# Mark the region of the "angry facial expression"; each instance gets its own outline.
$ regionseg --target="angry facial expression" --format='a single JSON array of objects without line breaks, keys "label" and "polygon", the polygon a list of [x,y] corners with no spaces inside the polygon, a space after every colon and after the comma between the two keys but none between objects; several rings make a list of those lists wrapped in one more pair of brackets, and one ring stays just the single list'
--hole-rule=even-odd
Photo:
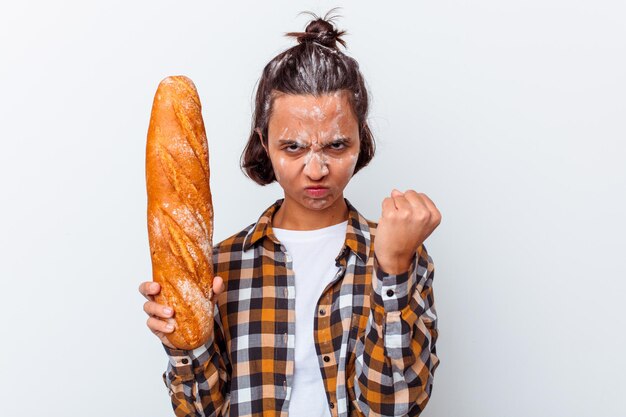
[{"label": "angry facial expression", "polygon": [[343,197],[343,191],[353,174],[359,154],[360,146],[358,121],[352,110],[346,91],[339,91],[318,96],[281,94],[275,98],[269,123],[266,149],[269,155],[277,181],[284,190],[285,198],[308,209],[322,210],[331,206]]}]

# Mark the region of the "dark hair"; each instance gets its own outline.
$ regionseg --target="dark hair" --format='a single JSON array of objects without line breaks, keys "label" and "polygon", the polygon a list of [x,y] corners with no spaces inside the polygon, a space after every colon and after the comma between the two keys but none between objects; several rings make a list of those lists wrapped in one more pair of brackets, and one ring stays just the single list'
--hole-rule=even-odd
[{"label": "dark hair", "polygon": [[326,18],[334,8],[321,18],[310,12],[304,12],[312,15],[314,19],[309,22],[304,32],[288,32],[285,36],[297,37],[298,45],[286,50],[275,57],[265,66],[257,89],[250,136],[241,157],[241,167],[245,174],[260,185],[270,184],[276,179],[269,157],[262,145],[257,129],[261,131],[263,140],[267,143],[268,127],[274,100],[279,94],[309,94],[317,96],[342,90],[349,91],[349,101],[359,125],[360,151],[355,168],[354,174],[368,164],[375,152],[375,144],[373,136],[366,122],[369,102],[364,80],[356,60],[342,53],[337,46],[337,42],[346,47],[345,41],[339,38],[347,32],[336,30],[331,22],[333,18]]}]

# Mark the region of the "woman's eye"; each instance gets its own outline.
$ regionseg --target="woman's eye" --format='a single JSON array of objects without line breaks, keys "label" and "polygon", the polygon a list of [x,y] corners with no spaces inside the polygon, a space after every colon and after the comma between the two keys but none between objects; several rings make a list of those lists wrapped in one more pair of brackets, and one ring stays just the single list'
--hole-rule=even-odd
[{"label": "woman's eye", "polygon": [[283,149],[285,149],[289,152],[296,152],[302,148],[299,144],[295,143],[293,143],[288,145]]}]

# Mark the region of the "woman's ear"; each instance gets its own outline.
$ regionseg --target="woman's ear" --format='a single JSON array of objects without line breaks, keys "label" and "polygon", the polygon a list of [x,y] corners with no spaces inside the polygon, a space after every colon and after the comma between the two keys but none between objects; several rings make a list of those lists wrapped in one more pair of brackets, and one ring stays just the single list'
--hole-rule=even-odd
[{"label": "woman's ear", "polygon": [[261,144],[264,149],[265,149],[266,153],[268,156],[269,158],[269,152],[267,147],[265,143],[264,142],[262,133],[260,129],[260,128],[256,127],[255,130],[259,138]]}]

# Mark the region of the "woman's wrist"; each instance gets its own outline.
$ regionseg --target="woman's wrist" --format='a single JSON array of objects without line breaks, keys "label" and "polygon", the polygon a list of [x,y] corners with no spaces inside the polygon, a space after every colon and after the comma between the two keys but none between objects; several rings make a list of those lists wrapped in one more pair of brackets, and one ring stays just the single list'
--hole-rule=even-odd
[{"label": "woman's wrist", "polygon": [[386,273],[392,275],[398,275],[404,273],[408,271],[411,265],[412,257],[405,258],[401,256],[391,257],[388,258],[383,256],[382,258],[376,255],[376,259],[380,268]]}]

